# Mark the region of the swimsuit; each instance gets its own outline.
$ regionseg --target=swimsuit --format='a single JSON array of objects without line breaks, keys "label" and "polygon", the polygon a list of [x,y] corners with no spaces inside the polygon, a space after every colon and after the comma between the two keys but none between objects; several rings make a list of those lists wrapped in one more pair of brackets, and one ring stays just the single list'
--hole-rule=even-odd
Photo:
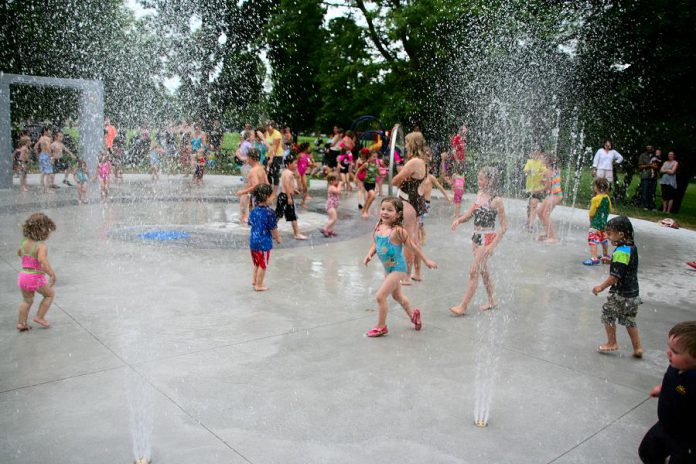
[{"label": "swimsuit", "polygon": [[455,175],[453,182],[453,191],[454,195],[453,202],[456,204],[461,204],[465,188],[465,180],[464,176],[459,175]]},{"label": "swimsuit", "polygon": [[87,182],[88,180],[88,176],[83,170],[79,169],[75,172],[75,177],[78,184],[83,184]]},{"label": "swimsuit", "polygon": [[48,283],[47,279],[44,273],[43,273],[41,265],[37,257],[38,251],[38,246],[42,242],[35,242],[28,255],[24,253],[24,246],[27,240],[25,239],[21,242],[20,249],[22,253],[21,259],[22,261],[22,270],[18,275],[18,285],[20,289],[26,292],[34,292]]},{"label": "swimsuit", "polygon": [[392,272],[407,272],[407,267],[403,252],[403,245],[396,245],[391,242],[390,238],[391,234],[384,236],[375,234],[376,251],[384,267],[386,273],[388,274]]},{"label": "swimsuit", "polygon": [[50,154],[44,152],[40,152],[39,158],[40,172],[43,174],[53,174],[53,165],[52,160]]},{"label": "swimsuit", "polygon": [[192,138],[191,141],[191,145],[192,149],[194,152],[200,150],[202,146],[202,137],[197,137],[199,138]]},{"label": "swimsuit", "polygon": [[99,178],[104,181],[108,180],[108,179],[110,175],[110,163],[108,162],[103,162],[105,163],[100,163],[98,167]]},{"label": "swimsuit", "polygon": [[415,210],[417,216],[420,216],[426,212],[425,199],[418,191],[421,184],[425,178],[421,179],[415,179],[411,177],[402,182],[401,186],[399,187],[401,191],[399,196],[403,200],[408,202]]},{"label": "swimsuit", "polygon": [[327,212],[332,208],[337,210],[340,202],[340,195],[335,193],[328,193],[328,195],[325,208]]},{"label": "swimsuit", "polygon": [[563,194],[561,186],[561,179],[560,172],[556,172],[553,176],[552,179],[552,183],[550,192],[551,196],[563,197]]},{"label": "swimsuit", "polygon": [[[491,207],[491,203],[494,197],[491,197],[485,204],[480,201],[480,194],[478,194],[475,203],[476,208],[474,211],[474,226],[483,229],[494,229],[497,215],[497,210]],[[479,246],[484,245],[490,245],[498,234],[493,230],[478,230],[473,233],[472,238],[472,242]]]},{"label": "swimsuit", "polygon": [[297,169],[300,176],[304,176],[306,172],[309,162],[309,155],[305,153],[301,154],[297,162]]}]

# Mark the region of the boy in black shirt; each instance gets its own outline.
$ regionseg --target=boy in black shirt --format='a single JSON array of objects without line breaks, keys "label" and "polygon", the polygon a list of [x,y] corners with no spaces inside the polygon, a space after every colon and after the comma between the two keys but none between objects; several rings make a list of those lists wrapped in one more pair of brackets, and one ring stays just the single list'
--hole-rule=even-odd
[{"label": "boy in black shirt", "polygon": [[618,216],[608,221],[606,225],[606,236],[616,248],[612,256],[610,275],[606,280],[592,289],[593,293],[597,295],[605,289],[611,286],[608,298],[602,309],[602,321],[605,326],[608,339],[607,343],[598,347],[598,352],[603,353],[619,350],[616,338],[616,321],[626,327],[633,346],[633,357],[642,358],[643,352],[641,345],[639,333],[635,320],[637,314],[638,306],[641,302],[639,295],[639,288],[637,276],[638,262],[638,254],[633,238],[633,228],[629,219],[624,216]]},{"label": "boy in black shirt", "polygon": [[668,455],[670,464],[696,463],[696,321],[678,323],[669,332],[667,353],[670,364],[664,376],[662,384],[653,388],[650,395],[658,398],[658,421],[646,434],[639,447],[639,456],[644,464],[664,464]]}]

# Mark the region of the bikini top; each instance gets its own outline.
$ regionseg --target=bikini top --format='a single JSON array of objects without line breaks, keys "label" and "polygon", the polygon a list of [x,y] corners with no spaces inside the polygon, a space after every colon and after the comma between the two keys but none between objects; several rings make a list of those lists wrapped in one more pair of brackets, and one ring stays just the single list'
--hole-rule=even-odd
[{"label": "bikini top", "polygon": [[553,195],[562,195],[561,178],[560,172],[556,172],[553,176],[552,179],[552,183],[550,193]]},{"label": "bikini top", "polygon": [[489,229],[494,228],[497,215],[497,210],[492,207],[491,204],[495,196],[491,197],[488,201],[484,203],[480,201],[480,192],[477,196],[475,203],[476,208],[474,211],[474,226]]},{"label": "bikini top", "polygon": [[22,264],[22,268],[27,269],[32,269],[37,271],[41,271],[42,267],[38,259],[38,247],[42,242],[35,242],[32,247],[28,254],[25,251],[24,245],[25,245],[27,239],[24,239],[20,245],[20,249],[22,253],[21,260]]}]

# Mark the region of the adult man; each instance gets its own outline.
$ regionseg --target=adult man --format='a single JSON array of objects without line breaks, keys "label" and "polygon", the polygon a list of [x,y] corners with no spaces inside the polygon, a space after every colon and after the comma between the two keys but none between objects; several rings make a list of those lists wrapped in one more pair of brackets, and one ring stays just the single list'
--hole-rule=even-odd
[{"label": "adult man", "polygon": [[52,184],[53,166],[52,158],[50,152],[50,146],[52,142],[51,137],[51,129],[47,126],[42,129],[41,135],[34,146],[34,151],[39,153],[39,164],[41,176],[40,179],[42,193],[46,193],[50,183],[51,188],[57,188],[59,187]]},{"label": "adult man", "polygon": [[273,121],[268,121],[266,125],[265,140],[267,157],[268,159],[268,179],[273,187],[274,195],[277,194],[278,187],[280,182],[280,178],[282,167],[283,158],[282,135],[277,129],[276,123]]},{"label": "adult man", "polygon": [[656,186],[656,179],[653,167],[652,161],[651,161],[654,156],[654,147],[651,145],[646,145],[645,150],[638,158],[638,169],[640,173],[640,185],[641,205],[645,211],[655,208],[654,197],[653,197]]},{"label": "adult man", "polygon": [[609,138],[604,140],[603,148],[598,149],[594,157],[592,167],[592,177],[602,177],[607,179],[611,183],[613,183],[614,177],[613,173],[614,163],[620,164],[623,160],[623,157],[617,151],[613,149],[612,142]]},{"label": "adult man", "polygon": [[54,139],[50,146],[51,156],[53,160],[54,169],[53,170],[54,174],[51,175],[51,185],[53,185],[55,173],[60,172],[64,172],[63,184],[70,186],[73,186],[68,180],[68,176],[73,172],[72,163],[63,157],[64,153],[66,153],[71,157],[74,162],[77,158],[63,143],[64,134],[61,130],[57,130],[54,135]]}]

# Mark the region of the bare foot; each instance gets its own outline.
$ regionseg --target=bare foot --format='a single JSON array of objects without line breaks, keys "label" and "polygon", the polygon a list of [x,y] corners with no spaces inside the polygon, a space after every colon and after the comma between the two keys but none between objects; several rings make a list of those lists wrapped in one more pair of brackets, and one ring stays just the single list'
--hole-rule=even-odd
[{"label": "bare foot", "polygon": [[33,321],[34,322],[46,328],[48,328],[51,326],[49,322],[44,319],[39,318],[34,316]]},{"label": "bare foot", "polygon": [[466,308],[462,309],[461,306],[456,306],[454,307],[450,307],[449,310],[453,316],[462,316],[466,314]]},{"label": "bare foot", "polygon": [[559,243],[559,240],[554,238],[547,238],[542,241],[545,243],[552,244]]},{"label": "bare foot", "polygon": [[634,350],[633,357],[638,359],[642,359],[643,355],[643,349],[641,348]]},{"label": "bare foot", "polygon": [[240,219],[240,223],[245,224],[249,223],[248,222],[248,217],[243,217],[241,218]]},{"label": "bare foot", "polygon": [[22,323],[24,324],[17,324],[16,329],[20,332],[24,332],[32,329],[32,326],[31,326],[26,323]]},{"label": "bare foot", "polygon": [[369,214],[365,213],[364,213],[362,214],[361,215],[362,219],[367,219],[369,218]]},{"label": "bare foot", "polygon": [[24,192],[29,192],[29,189],[25,188],[22,188],[21,191]]},{"label": "bare foot", "polygon": [[422,276],[419,274],[413,274],[412,276],[411,274],[411,279],[415,281],[420,282],[422,281]]},{"label": "bare foot", "polygon": [[498,306],[498,302],[496,300],[492,300],[494,301],[491,301],[486,304],[481,305],[480,308],[481,311],[485,311],[489,310],[494,309]]},{"label": "bare foot", "polygon": [[267,287],[260,286],[255,286],[254,289],[255,291],[260,292],[266,291],[270,289]]},{"label": "bare foot", "polygon": [[538,241],[544,241],[548,238],[547,237],[545,234],[541,234],[536,237],[537,242]]},{"label": "bare foot", "polygon": [[307,236],[306,236],[302,234],[298,234],[294,236],[295,241],[296,240],[307,240]]},{"label": "bare foot", "polygon": [[408,280],[404,280],[400,281],[400,284],[404,286],[410,286],[412,285],[412,281],[411,278],[406,279]]},{"label": "bare foot", "polygon": [[616,351],[618,350],[618,345],[616,344],[611,345],[609,344],[598,345],[597,351],[600,353],[606,353]]}]

